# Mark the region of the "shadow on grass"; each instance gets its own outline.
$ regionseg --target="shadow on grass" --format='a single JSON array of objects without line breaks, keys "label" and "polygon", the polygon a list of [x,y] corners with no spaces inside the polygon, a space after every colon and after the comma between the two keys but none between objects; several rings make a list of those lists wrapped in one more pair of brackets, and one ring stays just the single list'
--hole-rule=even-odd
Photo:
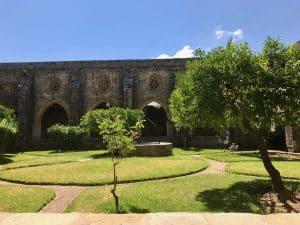
[{"label": "shadow on grass", "polygon": [[[292,156],[286,155],[284,157],[284,153],[281,154],[269,152],[269,156],[271,157],[272,161],[300,161],[300,158],[294,157],[296,156]],[[239,154],[237,155],[251,157],[259,159],[261,159],[260,154],[255,152],[249,153],[242,153],[240,152],[236,154]]]},{"label": "shadow on grass", "polygon": [[[237,212],[262,213],[266,213],[266,207],[259,200],[260,197],[266,193],[272,191],[272,186],[270,180],[253,180],[255,181],[243,182],[238,182],[226,189],[213,189],[204,191],[197,194],[196,200],[204,203],[209,211]],[[300,182],[289,181],[284,183],[286,187],[291,190],[300,190]]]},{"label": "shadow on grass", "polygon": [[151,212],[147,209],[137,207],[132,205],[127,205],[129,206],[125,207],[121,205],[119,211],[112,211],[112,213],[124,214],[131,213],[149,213]]},{"label": "shadow on grass", "polygon": [[272,190],[270,182],[266,180],[254,180],[256,181],[242,182],[238,182],[226,189],[214,189],[208,190],[201,192],[197,195],[196,200],[204,203],[209,211],[237,212],[242,212],[261,213],[265,212],[264,206],[260,203],[259,198],[262,195]]},{"label": "shadow on grass", "polygon": [[111,156],[111,153],[107,151],[103,152],[102,152],[98,154],[92,155],[91,154],[91,158],[96,159],[102,158],[106,158]]},{"label": "shadow on grass", "polygon": [[140,208],[137,207],[132,205],[129,205],[129,213],[149,213],[150,211],[148,209]]},{"label": "shadow on grass", "polygon": [[8,164],[8,163],[12,162],[12,159],[9,159],[12,157],[10,156],[0,154],[0,165]]}]

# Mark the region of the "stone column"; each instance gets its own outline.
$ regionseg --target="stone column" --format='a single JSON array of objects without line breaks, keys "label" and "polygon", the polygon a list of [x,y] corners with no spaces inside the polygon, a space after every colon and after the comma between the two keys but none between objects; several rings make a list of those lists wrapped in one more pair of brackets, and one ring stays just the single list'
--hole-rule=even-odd
[{"label": "stone column", "polygon": [[75,68],[71,71],[70,72],[68,79],[69,98],[70,100],[70,112],[69,124],[71,125],[75,125],[79,124],[80,118],[82,116],[83,112],[83,94],[81,82],[81,74],[79,70]]},{"label": "stone column", "polygon": [[31,138],[31,133],[33,117],[33,103],[34,105],[33,96],[34,91],[33,88],[33,78],[29,71],[22,71],[22,75],[18,81],[18,84],[16,92],[17,96],[16,112],[18,120],[18,131],[16,139],[16,148],[19,149],[23,149],[23,150],[29,147]]},{"label": "stone column", "polygon": [[129,75],[125,75],[123,78],[123,107],[128,108],[132,108],[133,98],[133,81],[133,77]]}]

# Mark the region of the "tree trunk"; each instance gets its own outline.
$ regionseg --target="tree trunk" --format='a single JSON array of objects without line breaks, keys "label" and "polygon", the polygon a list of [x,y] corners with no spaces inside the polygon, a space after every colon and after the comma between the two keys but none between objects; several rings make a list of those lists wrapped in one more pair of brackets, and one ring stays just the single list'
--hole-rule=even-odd
[{"label": "tree trunk", "polygon": [[275,192],[278,193],[279,200],[284,203],[288,200],[292,200],[292,197],[288,190],[284,187],[284,184],[279,171],[274,167],[269,156],[267,149],[266,139],[266,135],[263,134],[265,133],[260,131],[257,133],[258,145],[259,151],[265,168],[267,171],[271,179],[272,185]]},{"label": "tree trunk", "polygon": [[113,190],[112,188],[111,192],[114,198],[115,202],[115,206],[116,212],[119,212],[119,198],[116,193],[117,183],[116,169],[116,165],[117,164],[113,163],[113,171],[114,177]]}]

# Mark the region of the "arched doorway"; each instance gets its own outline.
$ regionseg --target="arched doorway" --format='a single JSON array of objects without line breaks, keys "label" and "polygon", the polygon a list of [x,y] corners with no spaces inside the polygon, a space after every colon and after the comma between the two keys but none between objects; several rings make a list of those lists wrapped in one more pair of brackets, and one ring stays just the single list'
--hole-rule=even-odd
[{"label": "arched doorway", "polygon": [[150,137],[167,136],[167,122],[168,120],[166,112],[162,106],[158,103],[156,102],[152,102],[148,104],[143,108],[143,111],[145,115],[145,119],[144,126],[142,129],[142,136],[146,137]]},{"label": "arched doorway", "polygon": [[47,129],[53,125],[56,124],[60,124],[67,125],[68,123],[68,116],[66,112],[63,107],[56,103],[52,105],[45,111],[41,120],[41,137],[43,138],[47,138]]}]

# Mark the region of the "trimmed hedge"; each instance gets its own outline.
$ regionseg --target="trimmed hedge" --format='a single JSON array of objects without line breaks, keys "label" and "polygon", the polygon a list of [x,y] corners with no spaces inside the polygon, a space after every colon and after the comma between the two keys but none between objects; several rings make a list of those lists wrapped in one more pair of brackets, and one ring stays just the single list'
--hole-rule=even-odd
[{"label": "trimmed hedge", "polygon": [[62,144],[68,147],[77,147],[79,146],[81,142],[83,137],[87,135],[87,130],[79,126],[70,126],[58,124],[56,124],[52,126],[47,130],[49,137],[57,140]]}]

